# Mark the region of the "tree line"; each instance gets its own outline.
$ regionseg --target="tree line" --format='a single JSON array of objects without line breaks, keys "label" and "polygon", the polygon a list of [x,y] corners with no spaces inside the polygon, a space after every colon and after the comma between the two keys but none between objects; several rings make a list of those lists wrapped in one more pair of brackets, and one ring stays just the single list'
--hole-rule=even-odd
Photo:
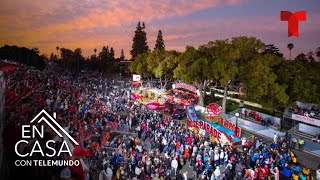
[{"label": "tree line", "polygon": [[[222,87],[224,90],[223,107],[225,110],[227,91],[230,89],[236,87],[242,95],[242,98],[256,102],[275,109],[282,109],[290,105],[294,107],[294,102],[297,101],[319,104],[320,96],[320,48],[317,48],[314,53],[304,56],[300,54],[293,60],[287,60],[275,45],[271,44],[266,44],[262,41],[254,37],[236,37],[229,39],[211,41],[198,47],[187,46],[184,52],[170,51],[165,49],[162,33],[158,38],[154,50],[150,50],[146,42],[146,37],[135,34],[133,41],[133,49],[141,49],[133,51],[141,53],[132,54],[134,60],[130,66],[130,71],[141,75],[152,84],[154,78],[158,78],[162,87],[166,87],[170,81],[179,80],[195,85],[199,90],[199,104],[204,106],[205,91],[208,87],[213,85]],[[293,48],[293,44],[289,43],[288,46],[290,53]],[[140,36],[139,43],[134,42]],[[157,42],[162,42],[160,47]],[[140,29],[138,23],[137,30]],[[136,45],[141,43],[141,46]]]},{"label": "tree line", "polygon": [[[182,52],[166,49],[163,37],[162,31],[159,29],[156,43],[151,51],[148,45],[145,23],[139,22],[134,33],[132,47],[130,53],[132,57],[132,62],[129,68],[132,73],[136,73],[141,75],[150,82],[154,79],[159,79],[161,87],[169,87],[169,83],[178,80],[195,85],[199,90],[200,99],[198,104],[203,105],[205,97],[205,91],[211,86],[218,86],[224,89],[223,106],[225,110],[226,102],[227,90],[236,88],[240,93],[243,99],[254,101],[273,108],[280,109],[292,105],[297,101],[319,104],[320,98],[320,48],[316,48],[314,52],[300,53],[291,61],[291,51],[294,50],[294,45],[290,42],[287,47],[290,52],[290,56],[289,60],[285,59],[279,49],[274,44],[266,44],[261,40],[254,37],[236,37],[229,39],[211,41],[198,47],[189,46]],[[37,48],[28,49],[24,47],[10,46],[6,45],[0,48],[0,58],[13,60],[25,64],[34,66],[40,68],[45,68],[45,60],[51,60],[67,71],[78,73],[83,69],[98,71],[105,73],[118,73],[120,68],[119,61],[126,59],[122,48],[120,58],[114,58],[115,51],[113,47],[103,46],[101,50],[93,49],[93,54],[88,57],[83,57],[81,47],[74,50],[64,48],[56,47],[56,54],[51,54],[49,59],[44,55],[40,55]]]},{"label": "tree line", "polygon": [[87,70],[98,71],[104,73],[113,73],[117,72],[118,67],[116,61],[124,60],[125,58],[123,50],[121,50],[121,54],[120,58],[115,59],[115,52],[113,47],[105,46],[103,46],[100,52],[97,52],[97,49],[93,49],[94,54],[86,58],[83,56],[81,48],[77,48],[74,50],[69,49],[65,48],[61,48],[58,46],[56,47],[57,53],[55,54],[51,53],[50,57],[49,59],[57,64],[64,69],[69,71],[73,73],[77,73],[83,69]]},{"label": "tree line", "polygon": [[40,51],[36,48],[29,49],[29,48],[24,47],[12,46],[6,45],[0,48],[0,59],[5,59],[10,60],[23,64],[30,66],[33,66],[39,69],[43,69],[45,66],[45,62],[46,58],[44,55],[40,55],[39,52]]}]

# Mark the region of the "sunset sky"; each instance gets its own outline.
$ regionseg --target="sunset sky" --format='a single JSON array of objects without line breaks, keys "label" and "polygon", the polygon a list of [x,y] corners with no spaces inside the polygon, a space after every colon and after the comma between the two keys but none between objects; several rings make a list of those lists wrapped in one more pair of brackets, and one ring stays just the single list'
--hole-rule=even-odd
[{"label": "sunset sky", "polygon": [[[151,1],[141,0],[39,0],[0,0],[0,47],[6,44],[39,48],[40,52],[48,55],[52,52],[56,53],[56,46],[74,49],[78,47],[82,48],[85,56],[93,54],[93,49],[101,50],[102,46],[114,46],[117,58],[120,54],[120,50],[124,49],[126,57],[130,59],[129,53],[132,43],[132,39],[138,21],[145,21],[146,29],[149,47],[153,50],[158,29],[162,30],[164,38],[166,49],[184,50],[186,45],[198,46],[217,39],[231,38],[235,36],[255,36],[270,44],[275,44],[288,57],[287,43],[294,42],[293,57],[300,52],[314,51],[320,44],[320,0],[314,0],[157,0]],[[299,37],[288,37],[287,31],[288,23],[280,21],[280,10],[287,10],[292,12],[303,10],[307,10],[307,22],[299,22]]]}]

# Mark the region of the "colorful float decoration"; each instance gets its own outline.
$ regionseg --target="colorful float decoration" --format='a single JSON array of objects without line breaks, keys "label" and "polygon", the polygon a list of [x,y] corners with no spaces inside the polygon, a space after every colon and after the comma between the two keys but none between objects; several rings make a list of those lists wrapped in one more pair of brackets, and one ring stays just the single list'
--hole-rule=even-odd
[{"label": "colorful float decoration", "polygon": [[198,128],[210,133],[211,137],[219,142],[223,144],[230,144],[234,145],[240,143],[240,138],[236,136],[234,132],[231,130],[212,122],[198,118],[195,109],[193,105],[188,105],[187,107],[186,105],[188,119],[187,123],[189,127]]},{"label": "colorful float decoration", "polygon": [[198,101],[199,97],[197,94],[197,90],[196,87],[193,86],[188,84],[182,83],[177,83],[172,85],[172,94],[174,94],[172,97],[172,99],[175,103],[183,105],[184,107],[188,105],[196,105]]},{"label": "colorful float decoration", "polygon": [[162,110],[163,108],[163,106],[158,102],[148,102],[147,104],[146,102],[146,107],[152,110]]},{"label": "colorful float decoration", "polygon": [[185,89],[192,92],[196,94],[197,92],[196,91],[196,87],[193,86],[188,84],[182,83],[177,83],[174,85],[174,89]]},{"label": "colorful float decoration", "polygon": [[156,101],[163,105],[167,101],[169,93],[168,91],[164,89],[160,89],[152,88],[153,89],[148,89],[147,91],[147,95],[151,100]]},{"label": "colorful float decoration", "polygon": [[215,103],[212,103],[208,105],[207,110],[207,114],[206,119],[211,120],[211,121],[218,117],[220,117],[222,113],[222,109],[223,110],[221,106]]},{"label": "colorful float decoration", "polygon": [[134,100],[141,100],[142,98],[143,97],[139,95],[134,93],[131,93],[131,99]]},{"label": "colorful float decoration", "polygon": [[141,82],[133,81],[131,82],[131,86],[136,87],[141,87],[142,85],[142,83]]}]

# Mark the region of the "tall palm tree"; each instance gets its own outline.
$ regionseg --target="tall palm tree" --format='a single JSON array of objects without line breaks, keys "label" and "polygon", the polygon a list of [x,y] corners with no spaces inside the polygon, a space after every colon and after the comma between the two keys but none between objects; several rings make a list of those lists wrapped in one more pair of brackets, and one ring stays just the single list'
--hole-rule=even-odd
[{"label": "tall palm tree", "polygon": [[291,59],[291,51],[294,47],[293,43],[289,43],[287,46],[288,50],[289,48],[290,54],[290,61]]},{"label": "tall palm tree", "polygon": [[96,55],[97,50],[95,47],[94,52]]},{"label": "tall palm tree", "polygon": [[58,58],[58,52],[60,48],[59,47],[59,46],[56,47],[57,53],[57,60]]}]

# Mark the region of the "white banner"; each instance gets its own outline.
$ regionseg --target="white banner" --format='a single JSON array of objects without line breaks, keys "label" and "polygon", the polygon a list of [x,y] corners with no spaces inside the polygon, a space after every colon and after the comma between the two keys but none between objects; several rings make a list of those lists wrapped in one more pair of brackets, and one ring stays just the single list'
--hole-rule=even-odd
[{"label": "white banner", "polygon": [[310,124],[317,126],[319,126],[320,128],[320,120],[317,119],[304,116],[295,114],[292,114],[292,119],[295,120],[300,121],[305,123]]},{"label": "white banner", "polygon": [[298,128],[299,126],[299,131],[315,136],[315,135],[319,134],[320,130],[320,128],[319,128],[312,126],[301,123],[299,123]]},{"label": "white banner", "polygon": [[133,81],[141,81],[141,76],[136,74],[133,74]]}]

